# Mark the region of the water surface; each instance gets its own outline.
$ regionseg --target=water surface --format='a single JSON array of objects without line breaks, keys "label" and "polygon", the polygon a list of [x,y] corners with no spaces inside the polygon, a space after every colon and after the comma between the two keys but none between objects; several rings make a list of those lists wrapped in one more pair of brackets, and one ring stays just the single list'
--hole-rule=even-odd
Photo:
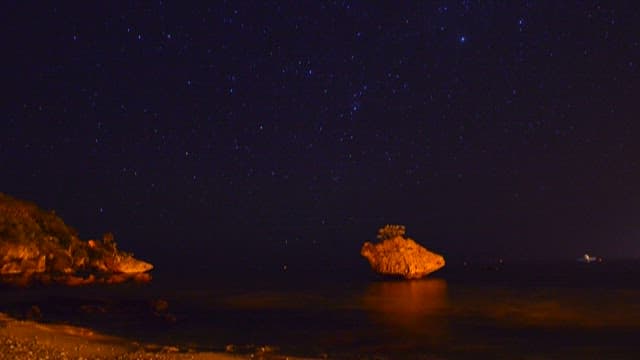
[{"label": "water surface", "polygon": [[[197,278],[157,274],[153,284],[141,286],[131,284],[114,288],[95,287],[72,289],[55,289],[3,290],[2,307],[19,316],[28,313],[31,305],[38,305],[44,321],[61,321],[95,327],[107,332],[140,340],[206,350],[223,350],[232,343],[238,352],[253,352],[258,346],[270,345],[280,353],[315,357],[346,358],[466,358],[487,357],[634,358],[640,346],[636,338],[640,330],[640,263],[568,264],[506,265],[502,267],[451,267],[426,279],[414,281],[386,280],[358,270],[328,274],[318,271],[264,272],[259,276],[229,278],[216,274]],[[159,298],[167,302],[168,309],[153,307]]]}]

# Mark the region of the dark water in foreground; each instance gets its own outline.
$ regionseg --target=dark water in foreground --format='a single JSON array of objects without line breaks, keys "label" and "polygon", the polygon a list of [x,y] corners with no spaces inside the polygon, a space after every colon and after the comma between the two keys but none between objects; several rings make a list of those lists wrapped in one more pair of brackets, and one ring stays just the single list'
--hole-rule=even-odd
[{"label": "dark water in foreground", "polygon": [[[565,264],[507,265],[500,269],[450,267],[421,281],[388,281],[359,270],[329,274],[291,270],[251,277],[220,280],[213,276],[198,278],[157,273],[153,284],[140,286],[131,284],[115,288],[39,289],[18,290],[3,289],[0,310],[21,316],[33,305],[40,307],[43,321],[62,321],[96,328],[114,334],[140,340],[207,350],[223,351],[228,344],[234,344],[239,352],[253,352],[257,347],[267,345],[277,348],[277,353],[313,357],[348,358],[637,358],[640,354],[640,262],[631,261],[605,264]],[[157,306],[154,313],[151,301],[163,298],[169,305],[168,310]]]}]

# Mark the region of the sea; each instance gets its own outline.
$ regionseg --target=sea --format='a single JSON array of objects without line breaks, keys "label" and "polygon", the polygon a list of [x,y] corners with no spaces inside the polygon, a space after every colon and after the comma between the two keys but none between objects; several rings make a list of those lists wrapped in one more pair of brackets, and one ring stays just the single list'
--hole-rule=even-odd
[{"label": "sea", "polygon": [[169,271],[153,273],[152,283],[70,288],[35,287],[26,289],[1,288],[0,310],[16,317],[83,326],[136,341],[175,347],[183,351],[221,351],[275,358],[290,356],[325,359],[474,359],[482,358],[537,359],[636,359],[640,357],[640,260],[627,260],[587,264],[573,261],[478,265],[460,264],[449,265],[423,279],[408,281],[377,276],[361,264],[334,269],[292,267],[258,271],[192,272]]}]

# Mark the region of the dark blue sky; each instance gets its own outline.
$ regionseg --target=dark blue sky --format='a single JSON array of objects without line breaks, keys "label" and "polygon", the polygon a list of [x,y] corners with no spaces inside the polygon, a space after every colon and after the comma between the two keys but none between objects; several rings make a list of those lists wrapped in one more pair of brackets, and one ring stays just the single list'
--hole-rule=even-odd
[{"label": "dark blue sky", "polygon": [[203,6],[178,2],[26,4],[19,2],[5,6],[8,19],[2,23],[4,84],[0,145],[0,191],[53,208],[86,239],[112,230],[121,246],[161,262],[190,256],[272,265],[300,257],[330,262],[357,262],[360,243],[374,238],[377,228],[386,223],[406,224],[409,236],[453,259],[474,256],[517,258],[575,258],[586,250],[608,256],[640,256],[640,190],[638,98],[640,91],[640,12],[634,2],[616,6],[597,2],[482,2],[468,1],[400,2],[336,1],[224,2]]}]

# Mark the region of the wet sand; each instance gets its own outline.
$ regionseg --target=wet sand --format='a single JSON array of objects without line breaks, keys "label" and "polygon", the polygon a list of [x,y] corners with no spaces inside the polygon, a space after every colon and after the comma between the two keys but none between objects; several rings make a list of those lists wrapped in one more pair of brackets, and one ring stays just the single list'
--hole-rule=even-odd
[{"label": "wet sand", "polygon": [[234,360],[246,358],[256,358],[256,356],[243,356],[225,353],[203,352],[191,352],[187,350],[139,343],[116,337],[101,334],[86,328],[61,324],[44,324],[31,321],[23,321],[14,319],[0,312],[0,359],[47,359],[51,360],[92,359],[114,359],[123,360],[134,359],[185,360],[189,359],[200,360]]}]

